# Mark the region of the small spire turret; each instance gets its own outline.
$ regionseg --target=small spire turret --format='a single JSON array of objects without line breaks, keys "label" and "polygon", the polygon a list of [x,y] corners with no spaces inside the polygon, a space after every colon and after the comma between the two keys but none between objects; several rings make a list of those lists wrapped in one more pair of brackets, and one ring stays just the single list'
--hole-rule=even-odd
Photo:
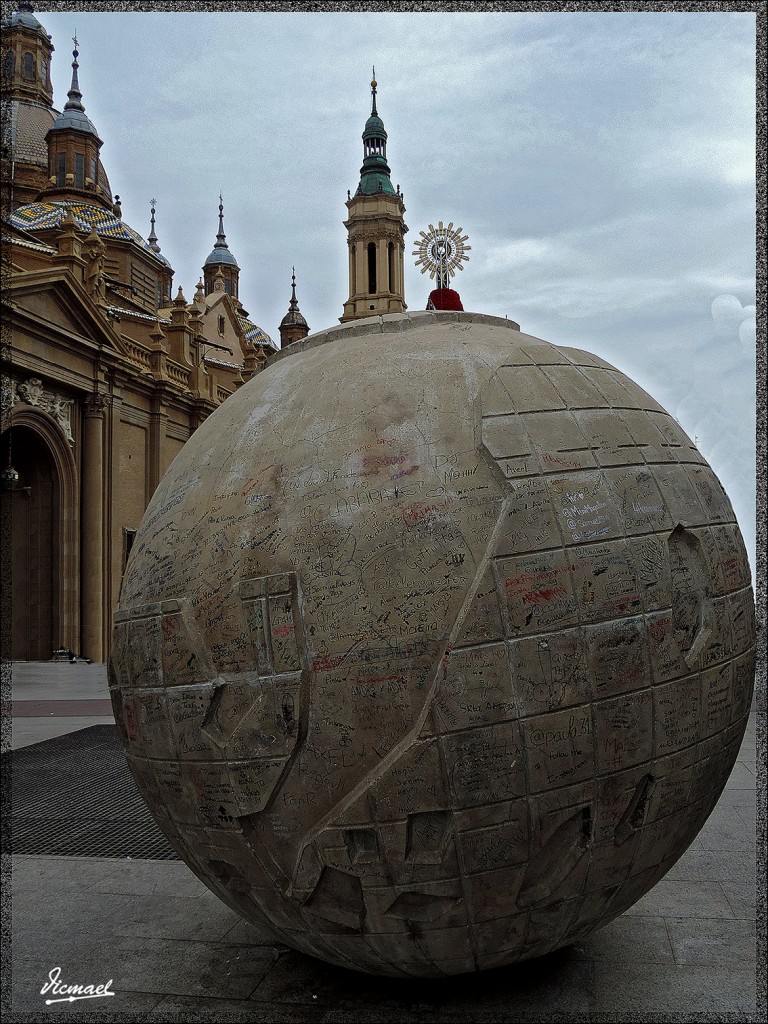
[{"label": "small spire turret", "polygon": [[281,347],[285,347],[296,341],[305,338],[309,332],[309,327],[304,317],[301,313],[296,295],[296,284],[295,267],[292,267],[292,288],[288,311],[281,322],[279,329],[281,341]]},{"label": "small spire turret", "polygon": [[213,249],[206,259],[203,268],[205,291],[206,295],[216,290],[216,284],[217,268],[222,270],[223,290],[234,299],[239,299],[239,267],[234,256],[229,248],[224,230],[223,215],[224,207],[221,193],[219,199],[219,220],[218,231]]}]

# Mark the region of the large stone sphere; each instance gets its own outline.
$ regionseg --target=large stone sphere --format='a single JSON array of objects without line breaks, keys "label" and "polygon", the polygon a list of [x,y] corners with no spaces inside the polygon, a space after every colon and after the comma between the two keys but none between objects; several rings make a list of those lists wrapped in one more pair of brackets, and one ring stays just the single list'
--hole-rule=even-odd
[{"label": "large stone sphere", "polygon": [[755,626],[750,570],[733,510],[713,472],[677,423],[635,383],[598,357],[522,334],[512,322],[474,314],[425,313],[363,320],[331,329],[281,353],[207,419],[175,459],[145,513],[125,575],[114,633],[111,693],[132,771],[160,827],[192,870],[229,905],[283,943],[339,965],[392,975],[433,976],[490,968],[539,955],[585,936],[646,894],[687,848],[714,806],[734,763],[749,711],[754,677]]}]

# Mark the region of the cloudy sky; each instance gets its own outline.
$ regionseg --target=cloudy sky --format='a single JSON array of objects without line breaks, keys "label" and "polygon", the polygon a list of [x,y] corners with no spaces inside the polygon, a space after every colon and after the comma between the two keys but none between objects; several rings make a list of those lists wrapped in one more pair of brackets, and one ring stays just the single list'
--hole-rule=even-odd
[{"label": "cloudy sky", "polygon": [[313,331],[338,323],[347,294],[346,195],[357,187],[362,156],[361,133],[370,108],[371,65],[375,64],[393,182],[400,185],[408,212],[406,300],[411,309],[424,309],[430,286],[410,255],[423,228],[449,220],[469,234],[470,258],[456,284],[466,309],[514,318],[528,334],[594,351],[639,381],[697,441],[732,498],[754,566],[755,444],[755,14],[729,12],[350,12],[265,11],[254,5],[225,4],[221,12],[92,12],[77,4],[53,4],[35,11],[56,45],[52,70],[57,108],[67,100],[73,33],[77,33],[84,105],[104,141],[102,158],[129,225],[147,236],[150,198],[156,197],[158,240],[189,300],[216,235],[218,194],[224,194],[226,236],[241,268],[241,298],[253,318],[275,339],[290,296],[291,266],[296,265],[300,306]]}]

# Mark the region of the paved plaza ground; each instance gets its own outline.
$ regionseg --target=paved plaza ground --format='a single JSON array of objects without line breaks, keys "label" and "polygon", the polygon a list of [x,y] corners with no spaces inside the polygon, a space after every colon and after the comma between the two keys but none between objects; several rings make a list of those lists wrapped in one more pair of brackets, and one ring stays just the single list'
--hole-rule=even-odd
[{"label": "paved plaza ground", "polygon": [[[765,923],[764,883],[756,886],[756,802],[764,805],[764,777],[756,784],[756,738],[764,739],[765,707],[754,706],[739,757],[717,807],[696,840],[670,872],[637,904],[582,943],[518,966],[438,981],[402,981],[368,976],[332,967],[276,944],[231,911],[178,860],[15,853],[12,858],[12,985],[4,985],[3,1000],[11,1021],[39,1021],[55,1016],[127,1021],[372,1022],[655,1021],[756,1021],[765,1019],[764,946],[756,938],[756,918]],[[2,709],[12,720],[12,747],[33,767],[49,741],[83,730],[82,744],[111,739],[113,726],[103,665],[18,663],[13,666],[13,689]],[[112,997],[48,1004],[41,990],[55,967],[65,984],[111,985]],[[61,813],[83,821],[84,777],[73,777],[57,799]],[[108,804],[111,775],[98,773],[84,785],[95,805]],[[765,847],[760,844],[760,875],[765,877]]]}]

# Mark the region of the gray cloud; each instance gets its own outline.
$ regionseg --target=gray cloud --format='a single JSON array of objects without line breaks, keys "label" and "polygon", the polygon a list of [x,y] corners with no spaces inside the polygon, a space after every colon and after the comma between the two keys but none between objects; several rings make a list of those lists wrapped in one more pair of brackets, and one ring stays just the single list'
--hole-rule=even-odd
[{"label": "gray cloud", "polygon": [[[409,257],[414,237],[431,222],[452,220],[470,236],[471,258],[457,282],[466,308],[513,318],[527,331],[552,341],[589,348],[637,378],[697,439],[732,498],[754,561],[754,285],[755,14],[714,12],[338,13],[103,13],[77,10],[81,84],[87,111],[105,140],[103,159],[129,225],[148,232],[150,196],[156,195],[159,242],[189,298],[216,235],[218,192],[224,193],[226,237],[241,266],[241,296],[252,317],[275,337],[290,296],[290,266],[296,265],[301,308],[314,331],[336,323],[347,295],[346,193],[357,186],[372,63],[376,68],[393,181],[403,187],[409,227],[406,296],[411,308],[424,308],[429,286]],[[53,66],[55,101],[62,106],[68,86],[73,9],[39,15],[56,46]]]}]

